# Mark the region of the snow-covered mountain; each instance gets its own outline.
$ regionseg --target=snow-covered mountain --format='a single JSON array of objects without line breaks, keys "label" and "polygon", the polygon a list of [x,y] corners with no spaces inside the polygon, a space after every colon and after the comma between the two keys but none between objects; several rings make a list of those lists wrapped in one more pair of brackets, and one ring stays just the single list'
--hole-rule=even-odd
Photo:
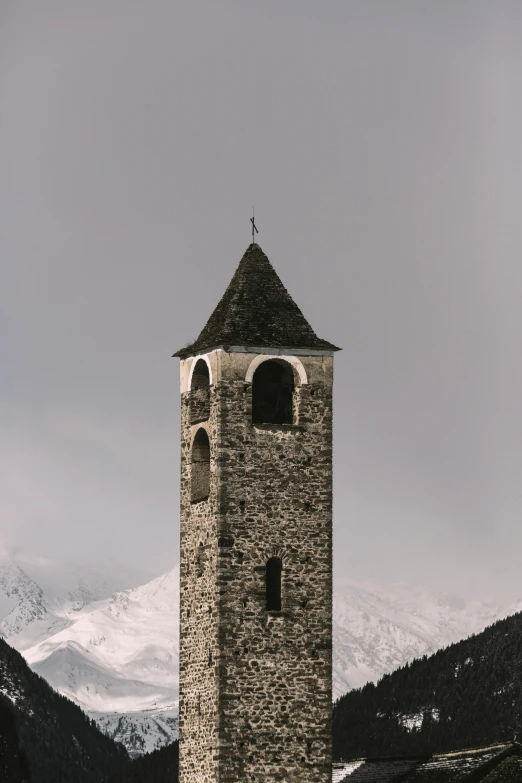
[{"label": "snow-covered mountain", "polygon": [[173,740],[177,735],[178,685],[178,648],[179,568],[174,570],[139,587],[115,594],[107,599],[95,602],[83,609],[73,625],[57,632],[24,652],[27,662],[57,690],[77,702],[113,739],[123,742],[131,753],[148,752]]},{"label": "snow-covered mountain", "polygon": [[[12,645],[21,650],[33,669],[43,676],[52,686],[75,701],[92,716],[106,733],[125,744],[131,753],[146,752],[169,742],[177,735],[179,568],[139,586],[123,590],[121,585],[110,595],[110,584],[115,582],[114,576],[107,580],[101,575],[82,575],[79,582],[77,570],[50,569],[47,563],[30,564],[11,561],[0,565],[0,607],[5,613],[0,622],[0,631]],[[476,601],[468,602],[454,596],[433,594],[425,590],[401,585],[384,586],[375,582],[355,583],[343,580],[335,583],[334,600],[334,697],[382,676],[409,661],[481,630],[499,616],[499,607]]]},{"label": "snow-covered mountain", "polygon": [[19,650],[23,650],[63,629],[73,625],[85,607],[100,599],[108,598],[118,590],[124,590],[146,579],[148,575],[135,569],[118,567],[111,569],[94,566],[81,566],[57,561],[24,553],[13,554],[0,549],[0,634]]},{"label": "snow-covered mountain", "polygon": [[375,581],[356,584],[347,580],[338,580],[334,588],[333,650],[333,693],[336,698],[351,689],[359,687],[370,681],[377,682],[383,674],[390,672],[415,658],[431,654],[441,648],[482,630],[497,618],[499,611],[497,606],[478,601],[466,601],[457,596],[446,594],[433,594],[421,588],[398,584],[384,586]]},{"label": "snow-covered mountain", "polygon": [[89,712],[90,717],[94,719],[101,730],[115,741],[124,744],[131,756],[135,756],[150,752],[171,743],[178,735],[177,707],[175,710],[170,709],[162,710],[155,709],[130,712],[125,714],[117,713],[105,713]]},{"label": "snow-covered mountain", "polygon": [[86,711],[123,713],[154,708],[163,710],[177,706],[177,677],[179,582],[178,568],[137,588],[115,593],[109,598],[93,602],[82,609],[74,623],[25,650],[24,655],[30,666],[62,693],[73,699]]},{"label": "snow-covered mountain", "polygon": [[33,670],[45,678],[56,690],[72,699],[95,719],[101,728],[113,738],[124,743],[131,753],[150,751],[171,741],[177,734],[178,680],[177,670],[178,650],[179,568],[135,588],[123,589],[144,580],[140,573],[115,568],[109,573],[98,568],[87,569],[24,555],[9,557],[5,555],[0,560],[0,634],[23,654]]}]

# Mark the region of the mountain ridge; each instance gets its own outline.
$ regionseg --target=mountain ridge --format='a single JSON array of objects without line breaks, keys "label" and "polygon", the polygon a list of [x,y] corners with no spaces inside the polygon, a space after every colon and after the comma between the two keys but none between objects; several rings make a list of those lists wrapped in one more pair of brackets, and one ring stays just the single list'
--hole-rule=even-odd
[{"label": "mountain ridge", "polygon": [[[177,667],[179,643],[178,615],[179,599],[179,570],[177,566],[168,572],[137,586],[107,594],[108,587],[98,575],[90,581],[84,572],[80,587],[66,578],[67,585],[46,585],[44,590],[21,568],[22,573],[10,571],[10,601],[16,586],[26,626],[17,628],[7,640],[22,651],[30,665],[58,690],[76,702],[113,738],[124,743],[131,754],[150,752],[177,737],[178,680]],[[431,653],[483,628],[496,619],[500,610],[497,606],[397,584],[384,586],[376,582],[356,583],[347,579],[335,581],[333,637],[334,641],[334,698],[369,681],[375,681],[408,661]],[[0,600],[7,566],[0,563]],[[10,629],[4,618],[0,622],[0,633]],[[18,586],[12,582],[17,573],[22,583]],[[42,605],[45,611],[43,620],[39,615]],[[47,582],[52,581],[51,575],[45,570]]]}]

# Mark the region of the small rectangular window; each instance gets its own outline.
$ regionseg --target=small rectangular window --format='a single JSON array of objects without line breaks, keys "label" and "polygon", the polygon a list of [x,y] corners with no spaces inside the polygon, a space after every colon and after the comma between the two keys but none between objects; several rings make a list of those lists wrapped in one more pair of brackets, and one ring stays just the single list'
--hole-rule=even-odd
[{"label": "small rectangular window", "polygon": [[266,568],[266,611],[281,611],[281,587],[282,565],[282,560],[276,557],[272,557],[267,561]]}]

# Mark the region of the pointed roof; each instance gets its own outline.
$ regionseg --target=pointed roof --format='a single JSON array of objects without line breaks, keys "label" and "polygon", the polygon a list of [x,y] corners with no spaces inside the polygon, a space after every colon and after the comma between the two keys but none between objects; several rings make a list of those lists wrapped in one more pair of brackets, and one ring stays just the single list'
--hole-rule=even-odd
[{"label": "pointed roof", "polygon": [[289,294],[260,246],[254,243],[247,249],[226,291],[196,341],[176,352],[174,356],[184,358],[204,350],[230,346],[265,347],[327,351],[339,350],[336,346],[317,337],[315,333]]}]

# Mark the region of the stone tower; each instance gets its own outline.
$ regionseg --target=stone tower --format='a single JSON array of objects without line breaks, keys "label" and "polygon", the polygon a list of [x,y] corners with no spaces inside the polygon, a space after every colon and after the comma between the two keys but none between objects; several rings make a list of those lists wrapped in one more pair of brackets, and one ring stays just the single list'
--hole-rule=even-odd
[{"label": "stone tower", "polygon": [[318,338],[283,285],[260,246],[250,244],[227,289],[197,340],[174,354],[180,358],[182,424],[181,437],[180,772],[180,783],[331,783],[332,532],[332,390],[334,345]]}]

